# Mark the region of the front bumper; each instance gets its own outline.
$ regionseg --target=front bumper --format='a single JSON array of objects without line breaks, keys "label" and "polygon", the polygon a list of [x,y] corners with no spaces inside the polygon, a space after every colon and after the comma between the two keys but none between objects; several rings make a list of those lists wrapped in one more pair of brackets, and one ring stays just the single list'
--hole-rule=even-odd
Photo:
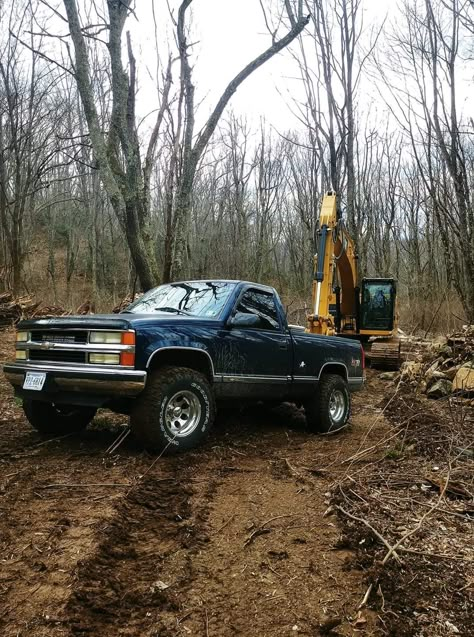
[{"label": "front bumper", "polygon": [[6,364],[3,368],[5,377],[13,386],[19,395],[26,392],[22,389],[26,371],[46,372],[46,380],[44,388],[39,392],[32,392],[28,391],[28,395],[37,394],[40,400],[40,394],[59,394],[63,392],[82,394],[96,394],[106,397],[132,397],[137,395],[144,389],[146,381],[146,372],[132,369],[125,369],[95,368],[91,366],[55,365],[24,363],[17,362]]}]

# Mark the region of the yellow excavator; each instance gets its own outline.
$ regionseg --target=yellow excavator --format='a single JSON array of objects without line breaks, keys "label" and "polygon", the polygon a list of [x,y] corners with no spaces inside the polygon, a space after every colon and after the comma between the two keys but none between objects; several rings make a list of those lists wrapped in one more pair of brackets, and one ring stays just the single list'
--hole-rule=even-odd
[{"label": "yellow excavator", "polygon": [[397,337],[398,327],[398,320],[396,298],[396,281],[392,278],[364,278],[359,282],[355,244],[344,225],[342,215],[337,206],[335,192],[328,192],[323,199],[315,239],[316,249],[312,289],[312,312],[307,318],[307,332],[328,335],[336,335],[361,340],[372,367],[387,369],[399,369],[401,361],[400,352],[400,341]]}]

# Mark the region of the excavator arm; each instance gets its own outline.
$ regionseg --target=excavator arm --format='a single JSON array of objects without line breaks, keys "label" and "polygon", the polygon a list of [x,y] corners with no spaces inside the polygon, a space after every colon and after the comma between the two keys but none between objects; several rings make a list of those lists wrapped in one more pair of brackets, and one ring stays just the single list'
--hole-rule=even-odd
[{"label": "excavator arm", "polygon": [[354,242],[344,227],[342,219],[337,207],[336,194],[329,191],[323,198],[316,237],[316,253],[314,257],[314,269],[312,293],[312,313],[308,317],[308,330],[317,333],[330,335],[340,331],[342,317],[351,317],[354,322],[357,312],[358,290],[356,286],[357,280],[357,257]]}]

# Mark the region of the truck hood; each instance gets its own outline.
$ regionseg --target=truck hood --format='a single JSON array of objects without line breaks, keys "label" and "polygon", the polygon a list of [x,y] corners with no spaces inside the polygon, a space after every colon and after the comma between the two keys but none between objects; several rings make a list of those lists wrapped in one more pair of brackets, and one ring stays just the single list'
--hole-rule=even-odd
[{"label": "truck hood", "polygon": [[147,325],[161,325],[165,326],[186,324],[191,325],[198,323],[200,325],[216,325],[216,320],[212,320],[201,317],[192,317],[180,315],[176,315],[165,312],[150,314],[136,314],[132,313],[110,314],[77,315],[58,317],[31,319],[20,322],[17,329],[30,330],[45,328],[50,329],[98,329],[121,330],[136,328]]}]

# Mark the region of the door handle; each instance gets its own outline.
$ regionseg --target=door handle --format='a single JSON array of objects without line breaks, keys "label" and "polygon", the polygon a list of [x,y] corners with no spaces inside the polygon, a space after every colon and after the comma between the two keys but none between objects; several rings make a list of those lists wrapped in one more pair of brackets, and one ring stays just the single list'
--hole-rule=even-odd
[{"label": "door handle", "polygon": [[280,343],[279,345],[279,349],[283,350],[287,350],[288,348],[288,347],[286,343]]}]

